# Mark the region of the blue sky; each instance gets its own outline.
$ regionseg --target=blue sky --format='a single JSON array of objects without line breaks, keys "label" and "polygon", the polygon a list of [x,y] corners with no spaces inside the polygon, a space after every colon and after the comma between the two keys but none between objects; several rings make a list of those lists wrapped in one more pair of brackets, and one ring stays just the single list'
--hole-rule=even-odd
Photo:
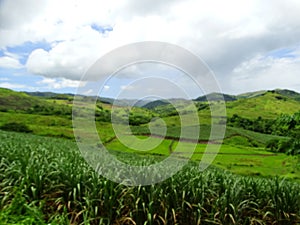
[{"label": "blue sky", "polygon": [[[283,2],[279,0],[274,0],[272,5],[259,1],[240,2],[235,0],[229,0],[225,3],[213,0],[209,2],[200,0],[176,1],[164,1],[154,4],[150,1],[143,0],[138,4],[132,0],[124,0],[116,2],[98,1],[94,0],[86,1],[44,1],[38,2],[31,0],[25,2],[20,0],[13,1],[3,0],[0,5],[0,86],[19,91],[46,91],[75,93],[78,87],[87,84],[80,81],[85,72],[102,56],[122,45],[142,41],[162,41],[178,45],[190,51],[200,57],[214,73],[222,91],[233,94],[264,89],[285,88],[300,91],[300,80],[299,76],[300,66],[300,21],[298,17],[300,10],[300,2],[289,0]],[[172,82],[181,82],[183,89],[189,90],[194,98],[202,94],[185,76],[173,68],[165,69],[154,66],[144,67],[144,74],[141,76],[141,69],[134,67],[130,69],[131,76],[121,75],[129,73],[124,71],[104,85],[106,87],[102,95],[112,97],[123,90],[127,89],[123,87],[146,74],[165,77]],[[156,86],[158,94],[165,94],[169,97],[180,97],[178,93],[170,90],[168,94],[158,82]],[[142,96],[142,90],[139,86],[130,89],[130,96]]]},{"label": "blue sky", "polygon": [[[27,70],[26,65],[27,60],[30,53],[37,48],[41,48],[47,51],[49,51],[51,48],[50,44],[45,42],[39,42],[35,43],[27,42],[19,46],[11,47],[7,47],[5,51],[0,51],[0,56],[13,55],[17,59],[20,65],[16,68],[10,67],[12,68],[0,67],[0,86],[3,87],[19,91],[47,91],[70,92],[74,93],[76,91],[76,87],[53,88],[53,85],[51,85],[51,82],[45,82],[45,77],[40,75],[31,73]],[[58,80],[53,82],[59,82],[60,78]]]}]

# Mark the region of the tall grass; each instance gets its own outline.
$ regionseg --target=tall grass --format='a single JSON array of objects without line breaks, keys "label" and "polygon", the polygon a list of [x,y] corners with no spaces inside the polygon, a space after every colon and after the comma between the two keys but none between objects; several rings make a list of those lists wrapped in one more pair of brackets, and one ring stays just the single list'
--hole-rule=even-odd
[{"label": "tall grass", "polygon": [[[300,223],[300,188],[299,184],[277,178],[267,179],[237,176],[223,171],[212,168],[201,173],[197,165],[191,162],[181,171],[174,176],[159,184],[146,186],[130,187],[115,183],[99,176],[87,165],[78,152],[74,142],[52,138],[40,137],[27,134],[20,134],[0,131],[0,217],[2,224],[34,224],[150,224],[295,224]],[[131,158],[130,162],[135,164],[133,155],[124,154],[124,157]]]}]

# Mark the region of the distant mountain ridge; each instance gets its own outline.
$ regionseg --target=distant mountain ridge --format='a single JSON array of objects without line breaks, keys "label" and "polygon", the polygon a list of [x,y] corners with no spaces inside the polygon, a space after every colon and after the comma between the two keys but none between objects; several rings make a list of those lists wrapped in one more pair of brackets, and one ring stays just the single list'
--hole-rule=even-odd
[{"label": "distant mountain ridge", "polygon": [[[4,88],[0,88],[0,109],[4,110],[7,109],[22,109],[29,108],[37,104],[45,104],[45,99],[62,99],[70,101],[74,98],[75,94],[68,93],[38,92],[19,92]],[[276,89],[272,90],[264,90],[233,95],[220,93],[211,93],[207,95],[201,96],[192,101],[206,103],[208,98],[211,101],[220,101],[224,99],[226,103],[235,102],[239,104],[243,103],[238,100],[247,99],[258,98],[265,95],[269,93],[273,94],[277,99],[290,100],[300,102],[300,93],[291,90],[285,89]],[[143,99],[139,100],[135,99],[115,99],[106,97],[88,96],[81,96],[85,99],[95,100],[97,98],[98,101],[107,104],[114,104],[120,106],[130,106],[141,107],[151,109],[161,106],[167,105],[175,101],[184,102],[188,100],[180,99],[165,99],[167,100],[159,99],[160,100]]]},{"label": "distant mountain ridge", "polygon": [[57,98],[55,99],[64,98],[73,97],[74,95],[75,94],[67,93],[62,93],[46,92],[40,92],[36,91],[38,92],[22,92],[24,93],[31,96],[41,97],[48,98]]},{"label": "distant mountain ridge", "polygon": [[208,99],[211,101],[219,101],[223,100],[227,102],[228,101],[234,101],[240,99],[244,99],[253,98],[265,95],[267,93],[273,93],[277,94],[293,99],[297,101],[300,101],[300,93],[298,93],[298,92],[286,89],[277,89],[273,90],[264,90],[252,92],[248,92],[236,95],[233,95],[221,93],[209,93],[211,94],[201,96],[193,100],[196,100],[194,101],[204,102],[208,100]]},{"label": "distant mountain ridge", "polygon": [[[223,100],[228,101],[234,101],[239,99],[250,98],[261,96],[269,92],[275,93],[300,101],[300,93],[292,90],[284,89],[276,89],[272,90],[263,90],[251,92],[248,92],[236,95],[229,94],[223,93],[212,93],[205,95],[200,96],[192,100],[200,102],[206,102],[208,98],[211,101],[219,101]],[[121,106],[132,105],[133,103],[137,103],[133,105],[140,107],[142,106],[146,108],[150,106],[145,105],[155,101],[159,106],[159,100],[155,100],[151,101],[151,100],[121,99],[115,99],[107,97],[98,97],[99,101],[109,104],[116,104]],[[65,93],[43,92],[19,92],[32,96],[47,98],[54,99],[62,99],[73,98],[76,94],[69,93]],[[97,96],[87,96],[93,99],[97,98]],[[160,102],[160,103],[164,104],[164,101]]]},{"label": "distant mountain ridge", "polygon": [[236,96],[237,99],[249,98],[258,97],[263,95],[268,91],[264,90],[260,90],[262,91],[248,92],[237,95]]},{"label": "distant mountain ridge", "polygon": [[227,94],[219,93],[210,93],[210,94],[198,97],[199,98],[194,99],[194,101],[205,102],[209,100],[210,101],[234,101],[238,99],[236,96]]},{"label": "distant mountain ridge", "polygon": [[157,108],[155,107],[171,104],[167,101],[160,100],[157,100],[150,102],[142,106],[143,108],[152,109]]},{"label": "distant mountain ridge", "polygon": [[41,104],[39,105],[45,104],[43,100],[38,97],[34,96],[30,96],[27,94],[22,92],[18,92],[8,89],[4,88],[0,88],[0,111],[13,110],[26,110],[34,106],[34,105]]},{"label": "distant mountain ridge", "polygon": [[284,95],[284,96],[292,98],[298,101],[300,101],[300,93],[298,93],[298,92],[286,89],[276,89],[272,91],[278,94]]}]

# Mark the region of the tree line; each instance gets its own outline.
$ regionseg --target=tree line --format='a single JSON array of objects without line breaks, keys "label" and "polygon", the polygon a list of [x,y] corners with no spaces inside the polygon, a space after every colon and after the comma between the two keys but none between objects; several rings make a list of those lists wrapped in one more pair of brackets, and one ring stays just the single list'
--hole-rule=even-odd
[{"label": "tree line", "polygon": [[261,117],[254,119],[245,118],[235,114],[228,119],[228,125],[231,126],[262,133],[288,137],[287,139],[280,139],[276,138],[271,140],[267,143],[266,148],[274,152],[282,152],[293,155],[297,155],[300,154],[300,111],[290,115],[286,114],[282,114],[282,115],[275,119],[265,119]]}]

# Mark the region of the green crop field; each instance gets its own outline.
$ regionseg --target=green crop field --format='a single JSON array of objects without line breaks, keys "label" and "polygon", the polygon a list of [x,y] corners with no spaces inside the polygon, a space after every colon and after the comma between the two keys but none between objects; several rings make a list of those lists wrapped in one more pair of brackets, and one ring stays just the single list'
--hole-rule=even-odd
[{"label": "green crop field", "polygon": [[[223,144],[220,149],[213,163],[213,165],[238,174],[261,176],[280,176],[286,178],[292,178],[300,181],[300,172],[299,157],[295,156],[288,156],[282,153],[274,154],[264,150],[264,148],[258,148]],[[137,151],[123,144],[119,140],[115,139],[105,145],[108,150],[135,153],[144,155],[145,154],[152,154],[166,156],[171,155],[172,150],[176,150],[176,156],[180,157],[184,157],[193,150],[193,145],[190,143],[182,143],[180,149],[175,149],[177,148],[178,141],[162,140],[162,143],[158,146],[150,151]],[[203,154],[212,154],[209,152],[205,153],[207,144],[198,144],[194,150],[193,154],[191,157],[192,160],[198,161],[202,160]]]},{"label": "green crop field", "polygon": [[[47,137],[39,137],[34,135],[0,131],[1,142],[0,147],[0,224],[235,224],[295,224],[300,222],[300,184],[277,178],[271,179],[239,176],[212,167],[203,172],[199,171],[196,163],[191,162],[184,169],[174,176],[161,183],[147,186],[130,187],[115,183],[99,176],[89,167],[80,155],[75,143],[71,141]],[[120,157],[131,157],[130,162],[134,163],[134,158],[123,153]],[[150,156],[146,159],[151,160]]]}]

